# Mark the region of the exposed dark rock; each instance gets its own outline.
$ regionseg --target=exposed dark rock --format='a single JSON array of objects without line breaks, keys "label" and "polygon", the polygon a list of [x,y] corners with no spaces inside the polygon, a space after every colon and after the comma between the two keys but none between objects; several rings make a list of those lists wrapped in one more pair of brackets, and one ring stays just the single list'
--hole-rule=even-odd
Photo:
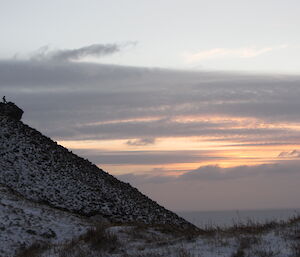
[{"label": "exposed dark rock", "polygon": [[11,102],[7,102],[9,103],[0,103],[0,116],[7,116],[16,120],[21,120],[23,114],[23,110],[18,107],[18,106]]}]

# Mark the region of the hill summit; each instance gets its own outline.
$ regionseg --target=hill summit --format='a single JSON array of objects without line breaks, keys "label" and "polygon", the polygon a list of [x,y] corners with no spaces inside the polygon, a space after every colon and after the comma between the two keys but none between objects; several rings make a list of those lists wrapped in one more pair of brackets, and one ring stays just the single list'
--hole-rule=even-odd
[{"label": "hill summit", "polygon": [[23,110],[21,109],[13,103],[11,102],[4,102],[0,103],[0,116],[7,116],[13,119],[17,120],[21,120],[23,114]]},{"label": "hill summit", "polygon": [[20,121],[23,111],[13,103],[1,103],[0,108],[0,183],[28,200],[41,203],[73,213],[89,217],[92,216],[103,217],[113,222],[128,223],[163,224],[174,225],[183,228],[195,228],[193,225],[151,200],[129,184],[120,181],[87,160],[77,156],[67,149]]}]

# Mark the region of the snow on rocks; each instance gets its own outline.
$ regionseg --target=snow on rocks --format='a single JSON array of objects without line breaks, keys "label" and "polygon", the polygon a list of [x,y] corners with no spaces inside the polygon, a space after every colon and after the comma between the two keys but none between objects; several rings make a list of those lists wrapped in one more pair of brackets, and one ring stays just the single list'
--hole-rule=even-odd
[{"label": "snow on rocks", "polygon": [[0,183],[8,187],[28,199],[85,216],[89,216],[100,215],[109,220],[115,222],[127,223],[166,224],[175,225],[183,228],[196,229],[196,227],[178,216],[172,212],[167,210],[138,191],[127,183],[123,183],[85,159],[79,157],[23,123],[8,116],[0,116]]},{"label": "snow on rocks", "polygon": [[29,246],[34,243],[38,242],[55,243],[66,241],[85,232],[86,232],[90,225],[87,221],[76,215],[49,207],[49,206],[33,203],[14,193],[8,188],[6,186],[0,185],[0,257],[7,257],[14,256],[20,248]]}]

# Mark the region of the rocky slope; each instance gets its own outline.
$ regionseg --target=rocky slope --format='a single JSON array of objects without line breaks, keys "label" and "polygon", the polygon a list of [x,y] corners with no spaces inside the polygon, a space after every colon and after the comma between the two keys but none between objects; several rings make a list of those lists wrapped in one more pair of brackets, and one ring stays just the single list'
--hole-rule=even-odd
[{"label": "rocky slope", "polygon": [[100,169],[95,165],[84,159],[79,157],[40,133],[19,121],[19,117],[14,117],[14,110],[9,114],[0,108],[0,183],[6,187],[16,192],[26,199],[41,203],[67,211],[85,216],[89,216],[100,215],[114,222],[129,223],[133,222],[151,224],[167,224],[174,225],[184,228],[195,229],[195,227],[172,212],[167,210],[150,199],[128,184],[122,182]]}]

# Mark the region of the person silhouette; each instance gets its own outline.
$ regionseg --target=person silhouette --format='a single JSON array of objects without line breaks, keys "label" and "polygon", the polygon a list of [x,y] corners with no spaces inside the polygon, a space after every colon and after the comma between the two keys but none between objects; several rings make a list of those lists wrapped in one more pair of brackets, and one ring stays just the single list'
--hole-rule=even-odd
[{"label": "person silhouette", "polygon": [[5,96],[3,96],[3,103],[7,104],[5,103],[7,103]]}]

